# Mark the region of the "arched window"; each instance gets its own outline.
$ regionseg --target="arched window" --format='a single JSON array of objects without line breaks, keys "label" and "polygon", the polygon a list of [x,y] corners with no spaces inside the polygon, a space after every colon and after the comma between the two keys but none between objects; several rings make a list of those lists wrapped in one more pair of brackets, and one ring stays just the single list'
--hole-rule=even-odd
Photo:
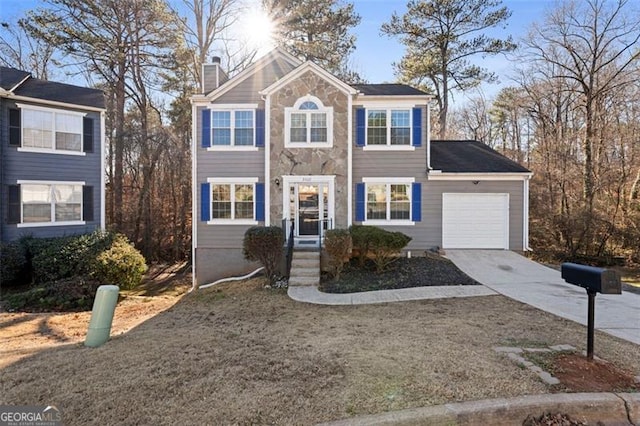
[{"label": "arched window", "polygon": [[307,95],[297,100],[292,108],[285,108],[285,147],[330,147],[333,143],[332,129],[333,119],[333,107],[325,107],[320,99],[311,95]]}]

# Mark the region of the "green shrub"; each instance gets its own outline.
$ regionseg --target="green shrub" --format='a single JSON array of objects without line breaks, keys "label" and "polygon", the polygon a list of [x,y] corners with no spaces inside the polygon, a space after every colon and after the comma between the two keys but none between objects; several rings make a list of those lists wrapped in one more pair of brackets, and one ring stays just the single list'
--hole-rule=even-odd
[{"label": "green shrub", "polygon": [[0,282],[3,285],[20,283],[27,275],[27,257],[24,247],[18,243],[11,243],[9,244],[0,244]]},{"label": "green shrub", "polygon": [[411,241],[412,238],[400,232],[391,232],[381,229],[378,232],[374,232],[369,245],[369,249],[373,256],[373,260],[376,266],[377,272],[382,272],[395,260],[402,249]]},{"label": "green shrub", "polygon": [[379,228],[373,226],[359,225],[354,225],[349,228],[349,230],[352,240],[353,250],[357,253],[358,265],[363,268],[369,253],[369,246],[372,238],[372,234],[376,232]]},{"label": "green shrub", "polygon": [[110,248],[100,253],[96,258],[93,275],[100,283],[117,285],[122,289],[130,289],[134,288],[140,284],[147,269],[144,257],[128,240],[124,235],[117,234]]},{"label": "green shrub", "polygon": [[339,279],[345,263],[348,261],[352,251],[352,238],[349,230],[339,229],[333,229],[327,231],[325,235],[324,244],[325,249],[329,258],[329,264],[332,270],[333,275],[335,279]]},{"label": "green shrub", "polygon": [[354,250],[358,252],[358,262],[360,267],[364,267],[367,258],[371,257],[376,265],[376,270],[380,272],[384,271],[397,257],[401,250],[411,241],[411,237],[399,232],[390,232],[378,227],[372,226],[355,225],[350,228],[350,233],[352,238]]},{"label": "green shrub", "polygon": [[270,281],[274,283],[278,277],[277,273],[281,262],[283,254],[284,236],[281,228],[273,226],[266,227],[262,226],[256,226],[248,229],[245,233],[243,243],[243,252],[246,259],[252,261],[258,261],[265,269],[265,274]]},{"label": "green shrub", "polygon": [[99,230],[89,234],[46,239],[29,238],[24,242],[32,258],[31,262],[34,281],[38,283],[52,282],[76,276],[90,275],[94,272],[96,256],[110,248],[116,238],[115,234]]}]

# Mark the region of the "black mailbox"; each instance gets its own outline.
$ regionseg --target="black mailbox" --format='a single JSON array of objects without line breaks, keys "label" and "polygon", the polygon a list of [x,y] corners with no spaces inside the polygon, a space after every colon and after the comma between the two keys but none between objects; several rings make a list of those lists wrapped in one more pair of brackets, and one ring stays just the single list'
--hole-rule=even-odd
[{"label": "black mailbox", "polygon": [[563,263],[561,266],[561,276],[567,282],[584,288],[589,292],[595,292],[603,294],[621,294],[622,292],[620,277],[616,271],[590,266],[571,263]]}]

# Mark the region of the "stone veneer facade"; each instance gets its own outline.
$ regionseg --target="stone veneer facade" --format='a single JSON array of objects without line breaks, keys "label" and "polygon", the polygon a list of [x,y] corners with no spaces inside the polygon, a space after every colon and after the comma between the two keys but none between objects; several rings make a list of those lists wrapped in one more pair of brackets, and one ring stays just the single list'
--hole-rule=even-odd
[{"label": "stone veneer facade", "polygon": [[[335,228],[347,228],[347,212],[348,200],[347,196],[348,168],[348,96],[331,83],[310,71],[281,88],[271,95],[270,122],[270,163],[271,183],[277,178],[283,183],[282,175],[335,175]],[[333,106],[333,148],[284,148],[285,128],[285,108],[292,107],[299,98],[308,95],[314,96],[322,101],[325,107]],[[271,205],[270,211],[272,224],[280,226],[283,216],[283,192],[286,188],[282,185],[267,185],[270,189]]]}]

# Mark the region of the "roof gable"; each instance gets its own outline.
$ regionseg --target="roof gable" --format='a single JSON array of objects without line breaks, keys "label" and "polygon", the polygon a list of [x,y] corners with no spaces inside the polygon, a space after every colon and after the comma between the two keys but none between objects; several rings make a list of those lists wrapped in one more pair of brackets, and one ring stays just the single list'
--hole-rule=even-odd
[{"label": "roof gable", "polygon": [[13,91],[18,84],[22,83],[26,79],[32,75],[28,72],[13,68],[0,66],[0,89],[7,91]]},{"label": "roof gable", "polygon": [[298,59],[282,49],[278,47],[269,52],[235,76],[211,92],[205,95],[206,98],[211,101],[219,97],[228,92],[251,76],[277,59],[282,59],[295,67],[299,66],[302,63]]},{"label": "roof gable", "polygon": [[279,89],[309,71],[313,72],[329,82],[344,93],[353,95],[357,93],[356,89],[355,89],[333,75],[316,64],[310,61],[306,61],[306,62],[292,71],[291,72],[268,87],[260,91],[260,94],[267,95]]},{"label": "roof gable", "polygon": [[469,140],[462,141],[448,140],[432,140],[430,144],[431,148],[431,167],[435,170],[439,170],[445,173],[531,173],[528,169],[509,159],[481,142]]}]

